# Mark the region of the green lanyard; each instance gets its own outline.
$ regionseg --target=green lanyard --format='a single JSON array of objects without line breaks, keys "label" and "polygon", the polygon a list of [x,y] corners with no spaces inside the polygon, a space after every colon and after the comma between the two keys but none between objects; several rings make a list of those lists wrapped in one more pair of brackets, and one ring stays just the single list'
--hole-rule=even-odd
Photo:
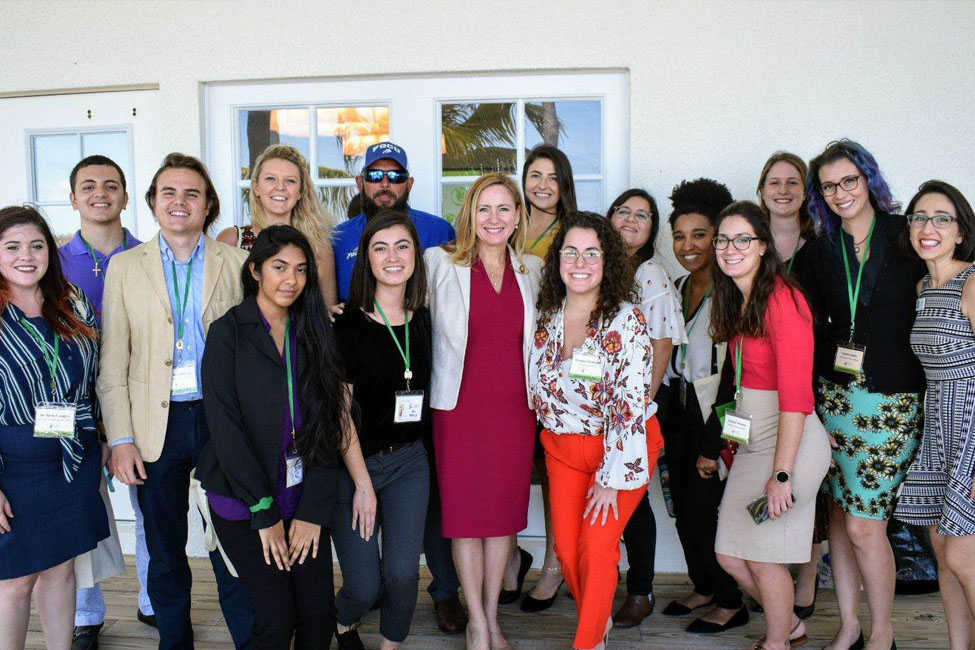
[{"label": "green lanyard", "polygon": [[290,417],[291,421],[291,449],[288,451],[297,452],[295,426],[295,410],[292,361],[290,343],[290,313],[286,318],[285,324],[284,345],[284,351],[287,381],[287,385]]},{"label": "green lanyard", "polygon": [[191,285],[193,262],[192,257],[189,262],[187,276],[182,297],[180,300],[180,295],[176,264],[174,260],[171,263],[173,284],[177,302],[176,307],[178,307],[177,317],[178,323],[176,349],[182,351],[184,346],[183,341],[184,322],[183,317],[185,313],[186,307]]},{"label": "green lanyard", "polygon": [[788,264],[788,270],[791,271],[794,263],[796,254],[799,249],[801,241],[801,235],[797,240],[797,241],[790,257]]},{"label": "green lanyard", "polygon": [[405,365],[404,378],[406,381],[407,390],[409,390],[409,382],[412,377],[410,354],[410,344],[409,321],[408,314],[404,313],[405,341],[405,349],[400,343],[394,332],[392,327],[383,309],[377,300],[374,299],[374,303],[391,335],[402,358]]},{"label": "green lanyard", "polygon": [[536,237],[536,238],[528,248],[528,252],[533,252],[535,247],[548,233],[558,222],[557,216],[543,231],[541,234]]},{"label": "green lanyard", "polygon": [[[699,319],[700,314],[706,302],[708,301],[711,294],[710,288],[702,299],[694,318],[686,331],[687,342],[681,344],[681,374],[683,375],[686,369],[686,352],[690,337]],[[687,298],[685,298],[683,306],[683,315],[686,322],[688,316],[689,306]],[[690,282],[688,280],[688,293],[690,288],[689,286]]]},{"label": "green lanyard", "polygon": [[18,321],[21,325],[35,341],[41,349],[43,357],[49,369],[51,377],[51,393],[52,401],[57,401],[57,388],[56,379],[59,363],[60,336],[55,332],[55,339],[53,349],[53,357],[49,351],[49,347],[33,324],[21,317]]},{"label": "green lanyard", "polygon": [[735,383],[736,387],[735,396],[736,410],[740,410],[742,398],[742,381],[743,359],[743,335],[739,334],[735,352],[736,361],[735,368]]},{"label": "green lanyard", "polygon": [[[94,265],[92,272],[97,279],[103,271],[100,266],[100,262],[92,245],[81,235],[79,230],[79,236],[81,239],[93,261]],[[123,238],[122,247],[123,251],[127,250],[127,245],[125,236],[123,233]],[[103,281],[105,277],[101,276]]]},{"label": "green lanyard", "polygon": [[842,251],[842,255],[847,285],[851,319],[850,332],[850,336],[849,340],[852,342],[855,326],[855,319],[862,276],[869,257],[872,237],[877,217],[873,217],[865,244],[866,248],[863,260],[858,270],[855,289],[852,282],[845,240],[842,232],[840,232],[840,239]]}]

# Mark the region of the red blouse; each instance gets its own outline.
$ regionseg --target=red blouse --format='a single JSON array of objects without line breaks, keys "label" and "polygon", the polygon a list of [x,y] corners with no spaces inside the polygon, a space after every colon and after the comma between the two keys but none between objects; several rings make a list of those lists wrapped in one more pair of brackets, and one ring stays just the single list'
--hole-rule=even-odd
[{"label": "red blouse", "polygon": [[[813,378],[814,344],[813,320],[807,301],[800,291],[790,289],[781,279],[777,279],[776,287],[770,297],[766,313],[766,338],[744,337],[742,386],[746,388],[778,391],[780,412],[799,412],[810,414],[814,409]],[[729,352],[734,363],[738,337],[731,341]]]}]

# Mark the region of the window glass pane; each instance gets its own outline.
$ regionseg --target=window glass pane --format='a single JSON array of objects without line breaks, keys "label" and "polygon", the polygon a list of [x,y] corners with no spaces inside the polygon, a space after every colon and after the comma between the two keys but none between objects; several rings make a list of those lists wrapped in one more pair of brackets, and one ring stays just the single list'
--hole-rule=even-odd
[{"label": "window glass pane", "polygon": [[39,206],[39,209],[46,218],[59,247],[72,238],[79,225],[79,220],[78,213],[71,208],[70,204],[64,205],[51,205]]},{"label": "window glass pane", "polygon": [[600,214],[604,214],[609,205],[604,204],[602,185],[603,181],[598,180],[590,181],[576,181],[575,186],[578,209],[582,211],[592,211]]},{"label": "window glass pane", "polygon": [[594,100],[581,101],[525,102],[525,145],[528,150],[543,142],[559,147],[569,158],[574,174],[601,174],[602,135],[601,102]]},{"label": "window glass pane", "polygon": [[249,179],[250,170],[259,155],[269,146],[275,144],[284,144],[296,147],[307,159],[310,150],[309,123],[309,109],[274,109],[270,110],[241,110],[238,114],[238,120],[240,151],[239,155],[240,179]]},{"label": "window glass pane", "polygon": [[107,156],[118,164],[124,170],[128,168],[129,154],[127,132],[96,132],[96,133],[82,133],[82,157],[97,155]]},{"label": "window glass pane", "polygon": [[350,107],[348,108],[318,108],[316,116],[317,132],[318,178],[336,178],[353,177],[360,171],[366,149],[371,145],[389,140],[389,107]]},{"label": "window glass pane", "polygon": [[441,184],[442,201],[441,208],[441,216],[452,224],[454,224],[461,208],[465,194],[471,183],[464,184]]},{"label": "window glass pane", "polygon": [[477,176],[493,170],[513,175],[516,171],[516,153],[517,131],[515,103],[480,103],[476,104],[441,104],[441,138],[442,170],[443,176]]},{"label": "window glass pane", "polygon": [[35,192],[34,200],[40,202],[68,202],[70,193],[69,178],[72,167],[80,160],[77,134],[66,135],[40,135],[32,137]]}]

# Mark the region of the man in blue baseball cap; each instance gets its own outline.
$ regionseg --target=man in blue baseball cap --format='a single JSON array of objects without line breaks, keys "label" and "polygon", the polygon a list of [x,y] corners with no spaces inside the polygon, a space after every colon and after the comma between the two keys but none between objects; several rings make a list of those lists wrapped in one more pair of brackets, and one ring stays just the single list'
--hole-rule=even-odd
[{"label": "man in blue baseball cap", "polygon": [[333,234],[333,247],[336,264],[336,276],[340,302],[347,300],[358,247],[367,221],[380,210],[391,208],[408,213],[416,227],[423,250],[452,241],[457,237],[453,228],[445,219],[409,207],[408,200],[414,181],[409,172],[407,154],[403,148],[390,142],[383,142],[368,147],[362,171],[355,179],[360,192],[362,212],[337,226]]}]

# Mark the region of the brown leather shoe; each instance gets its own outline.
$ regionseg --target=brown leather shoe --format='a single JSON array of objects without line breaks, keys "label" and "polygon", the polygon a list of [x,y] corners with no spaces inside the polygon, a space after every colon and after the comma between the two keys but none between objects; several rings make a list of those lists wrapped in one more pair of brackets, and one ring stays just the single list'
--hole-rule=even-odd
[{"label": "brown leather shoe", "polygon": [[628,595],[624,603],[613,617],[613,623],[614,627],[624,629],[639,626],[643,620],[653,612],[655,601],[653,594],[648,596],[636,595]]},{"label": "brown leather shoe", "polygon": [[469,621],[467,613],[461,603],[459,597],[455,596],[434,603],[438,628],[445,634],[451,635],[463,633]]}]

